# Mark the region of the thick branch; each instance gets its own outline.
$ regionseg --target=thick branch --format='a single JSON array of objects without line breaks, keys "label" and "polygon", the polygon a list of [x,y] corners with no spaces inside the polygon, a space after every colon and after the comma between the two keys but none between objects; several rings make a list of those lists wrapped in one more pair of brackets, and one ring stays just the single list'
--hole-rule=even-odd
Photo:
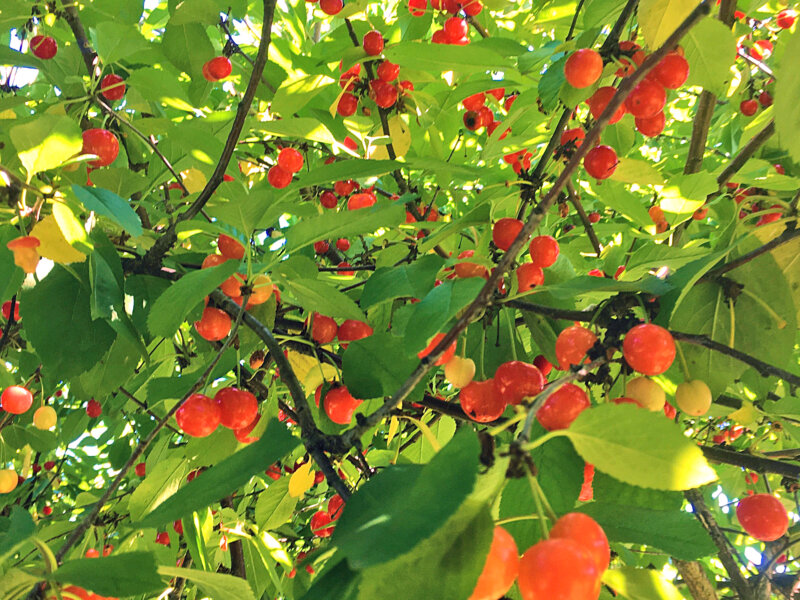
[{"label": "thick branch", "polygon": [[613,114],[623,103],[626,97],[647,74],[709,10],[709,0],[704,0],[669,37],[662,46],[647,57],[638,70],[623,81],[603,112],[586,135],[583,143],[575,152],[551,188],[532,211],[531,215],[474,300],[464,311],[460,318],[429,355],[425,357],[414,371],[400,387],[395,394],[373,413],[361,421],[359,425],[347,431],[342,437],[346,444],[352,446],[359,438],[361,434],[381,421],[390,411],[407,397],[433,367],[435,362],[466,328],[490,303],[500,280],[512,265],[533,231],[537,228],[546,213],[553,205],[564,187],[587,153],[597,142],[603,129],[607,126]]},{"label": "thick branch", "polygon": [[691,593],[694,600],[717,600],[718,597],[714,588],[705,572],[701,563],[697,561],[683,561],[672,557],[672,561]]},{"label": "thick branch", "polygon": [[701,169],[710,125],[716,104],[716,96],[710,92],[703,90],[697,103],[697,109],[693,121],[693,126],[689,149],[686,162],[684,168],[684,173],[689,174],[698,173]]},{"label": "thick branch", "polygon": [[709,460],[716,462],[737,466],[760,473],[772,473],[796,480],[800,480],[800,465],[789,464],[782,461],[757,456],[744,452],[740,452],[717,446],[701,446],[704,456]]},{"label": "thick branch", "polygon": [[751,588],[739,569],[737,561],[731,553],[729,548],[727,539],[716,522],[713,515],[706,505],[701,492],[697,488],[685,491],[685,496],[692,505],[694,513],[702,525],[708,532],[719,552],[718,557],[727,571],[732,584],[742,600],[754,600]]},{"label": "thick branch", "polygon": [[590,322],[596,311],[586,311],[563,309],[542,305],[535,304],[519,300],[507,300],[504,304],[517,309],[544,315],[555,319],[559,319],[571,321]]},{"label": "thick branch", "polygon": [[795,386],[800,386],[800,377],[780,368],[776,367],[747,354],[725,345],[712,340],[705,335],[697,334],[691,334],[674,331],[670,332],[675,340],[682,341],[692,344],[701,346],[724,354],[751,366],[757,370],[763,376],[776,376]]},{"label": "thick branch", "polygon": [[177,240],[177,225],[181,222],[191,219],[199,213],[211,197],[223,180],[225,172],[232,157],[258,87],[261,76],[266,65],[271,38],[273,18],[276,0],[263,0],[264,15],[259,46],[254,66],[247,87],[241,100],[238,105],[236,114],[223,150],[212,175],[199,195],[192,205],[176,219],[145,255],[141,261],[146,265],[158,264],[166,253],[174,244]]}]

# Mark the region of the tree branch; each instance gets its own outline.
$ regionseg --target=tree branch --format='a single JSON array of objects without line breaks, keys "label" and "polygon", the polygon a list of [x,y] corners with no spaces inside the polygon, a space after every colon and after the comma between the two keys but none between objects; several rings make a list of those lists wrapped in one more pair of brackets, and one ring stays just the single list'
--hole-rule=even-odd
[{"label": "tree branch", "polygon": [[225,172],[232,157],[259,84],[260,79],[267,61],[271,37],[274,12],[276,0],[263,0],[264,17],[256,60],[246,89],[240,102],[227,139],[214,171],[212,175],[193,204],[176,219],[143,257],[140,262],[146,266],[157,265],[177,240],[177,227],[179,223],[191,219],[200,212],[222,181]]},{"label": "tree branch", "polygon": [[502,304],[525,311],[544,315],[552,318],[571,321],[590,322],[595,315],[595,311],[585,310],[584,311],[576,310],[563,309],[542,305],[535,304],[519,300],[508,300]]},{"label": "tree branch", "polygon": [[740,452],[728,449],[718,446],[701,446],[701,450],[707,459],[718,463],[722,463],[737,466],[753,471],[761,473],[772,473],[796,480],[800,480],[800,465],[793,465],[777,460],[753,455],[746,452]]},{"label": "tree branch", "polygon": [[598,258],[600,257],[602,250],[599,240],[588,217],[572,182],[568,180],[566,187],[568,192],[567,195],[568,200],[572,203],[578,213],[584,228],[589,238]]},{"label": "tree branch", "polygon": [[786,229],[782,234],[759,247],[730,262],[710,270],[698,281],[709,281],[739,267],[764,254],[788,242],[800,237],[800,228]]},{"label": "tree branch", "polygon": [[771,120],[764,128],[751,138],[719,175],[717,178],[717,184],[722,185],[729,181],[731,177],[741,169],[744,165],[755,153],[775,132],[775,127],[774,120]]},{"label": "tree branch", "polygon": [[501,259],[472,303],[465,309],[460,318],[429,355],[425,357],[414,371],[393,395],[378,409],[342,435],[344,443],[351,446],[359,439],[361,434],[381,421],[390,411],[407,397],[433,367],[435,362],[466,328],[491,302],[499,281],[509,269],[532,233],[555,202],[565,185],[584,157],[600,138],[600,134],[627,96],[646,75],[709,10],[709,0],[703,0],[668,38],[662,46],[649,55],[638,69],[621,83],[617,91],[586,136],[582,144],[573,155],[551,188],[532,212],[530,217]]},{"label": "tree branch", "polygon": [[725,345],[712,340],[705,335],[699,334],[691,334],[675,331],[670,331],[674,339],[680,341],[704,347],[729,356],[754,368],[763,376],[776,376],[795,386],[800,386],[800,377],[780,368],[776,367],[747,354]]},{"label": "tree branch", "polygon": [[697,561],[684,561],[673,557],[671,560],[689,589],[694,600],[718,600],[716,592],[704,570],[702,564]]},{"label": "tree branch", "polygon": [[621,13],[604,42],[600,50],[601,54],[610,52],[614,46],[618,43],[625,26],[632,15],[638,4],[638,0],[628,0]]},{"label": "tree branch", "polygon": [[719,552],[718,557],[728,573],[729,577],[741,600],[754,600],[751,588],[741,572],[737,561],[732,555],[728,546],[728,540],[720,529],[713,515],[706,505],[701,492],[697,489],[690,489],[685,492],[685,496],[692,506],[695,515],[703,526],[708,532]]},{"label": "tree branch", "polygon": [[[231,574],[235,576],[247,580],[247,574],[244,556],[242,539],[238,539],[230,543],[229,546],[231,562]],[[222,507],[233,509],[232,497],[229,496],[222,499],[220,503]]]}]

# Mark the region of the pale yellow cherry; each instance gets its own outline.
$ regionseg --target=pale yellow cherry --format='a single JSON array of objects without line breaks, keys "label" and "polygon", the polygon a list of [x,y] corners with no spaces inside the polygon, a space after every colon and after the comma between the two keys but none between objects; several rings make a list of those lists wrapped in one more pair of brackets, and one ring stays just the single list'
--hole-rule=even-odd
[{"label": "pale yellow cherry", "polygon": [[42,406],[35,411],[33,417],[33,423],[36,428],[42,430],[48,430],[55,427],[57,420],[57,414],[53,407],[49,406]]},{"label": "pale yellow cherry", "polygon": [[455,356],[447,362],[444,368],[444,373],[447,380],[456,388],[462,388],[466,386],[473,380],[476,370],[475,362],[472,359]]},{"label": "pale yellow cherry", "polygon": [[646,377],[642,376],[629,380],[626,386],[625,396],[634,400],[642,407],[652,411],[662,411],[666,401],[666,395],[662,388],[654,381]]},{"label": "pale yellow cherry", "polygon": [[675,394],[676,403],[679,409],[691,416],[701,416],[708,412],[712,403],[712,396],[709,387],[701,380],[691,380],[680,384],[677,388]]},{"label": "pale yellow cherry", "polygon": [[18,477],[14,469],[2,469],[0,472],[0,494],[4,494],[9,493],[17,487],[18,483]]}]

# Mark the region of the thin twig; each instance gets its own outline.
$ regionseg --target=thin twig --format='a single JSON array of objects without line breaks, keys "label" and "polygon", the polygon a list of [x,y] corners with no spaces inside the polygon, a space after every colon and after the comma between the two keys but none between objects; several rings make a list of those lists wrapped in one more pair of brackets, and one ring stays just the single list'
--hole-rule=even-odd
[{"label": "thin twig", "polygon": [[738,49],[738,56],[744,59],[751,64],[770,77],[777,80],[773,71],[764,63],[745,52],[743,49]]},{"label": "thin twig", "polygon": [[598,258],[600,257],[602,250],[599,240],[588,217],[572,182],[568,181],[566,186],[567,190],[567,198],[572,203],[576,210]]},{"label": "thin twig", "polygon": [[[147,414],[157,421],[159,420],[159,417],[154,413],[150,409],[147,404],[141,401],[123,387],[119,387],[117,390],[127,397],[132,401],[139,406],[144,409]],[[177,429],[169,424],[165,426],[174,432],[174,433],[178,434],[182,433]]]},{"label": "thin twig", "polygon": [[709,281],[714,279],[749,262],[754,259],[782,245],[800,237],[800,228],[786,229],[782,234],[759,247],[730,262],[710,270],[699,281]]},{"label": "thin twig", "polygon": [[770,120],[768,124],[747,142],[719,175],[717,178],[717,184],[722,185],[729,181],[731,177],[741,169],[744,165],[755,153],[775,132],[775,127],[774,120]]}]

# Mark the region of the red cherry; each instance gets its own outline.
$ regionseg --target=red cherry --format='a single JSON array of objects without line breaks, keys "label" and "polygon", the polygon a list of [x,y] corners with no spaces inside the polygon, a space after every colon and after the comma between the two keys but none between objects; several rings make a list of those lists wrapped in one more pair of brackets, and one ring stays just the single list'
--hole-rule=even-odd
[{"label": "red cherry", "polygon": [[511,587],[519,572],[519,561],[518,550],[513,537],[503,527],[495,526],[493,534],[493,538],[486,561],[477,582],[476,586],[468,600],[495,600],[505,595]]},{"label": "red cherry", "polygon": [[483,4],[478,0],[465,0],[462,4],[462,8],[467,16],[475,16],[481,12],[483,8]]},{"label": "red cherry", "polygon": [[371,90],[370,95],[379,107],[387,109],[391,107],[396,103],[398,95],[397,88],[381,79],[370,82]]},{"label": "red cherry", "polygon": [[482,126],[480,115],[477,111],[466,111],[464,114],[462,119],[465,126],[471,131],[475,131]]},{"label": "red cherry", "polygon": [[663,410],[665,415],[668,419],[674,419],[677,413],[676,408],[669,403],[665,402]]},{"label": "red cherry", "polygon": [[256,414],[256,416],[251,423],[243,427],[234,430],[234,437],[241,443],[248,444],[258,440],[258,437],[250,436],[250,433],[253,431],[260,420],[260,414]]},{"label": "red cherry", "polygon": [[376,74],[378,78],[388,83],[393,81],[398,78],[400,68],[398,64],[391,63],[390,61],[384,60],[377,66]]},{"label": "red cherry", "polygon": [[529,548],[521,558],[519,567],[518,586],[523,600],[595,600],[599,597],[601,573],[589,551],[572,539],[555,538],[542,541]]},{"label": "red cherry", "polygon": [[560,143],[562,146],[566,146],[571,143],[574,143],[574,147],[580,147],[585,136],[585,131],[580,127],[568,129],[563,132],[560,138]]},{"label": "red cherry", "polygon": [[310,527],[315,536],[322,538],[328,537],[333,534],[334,527],[327,526],[332,522],[332,520],[328,513],[323,511],[317,511],[312,517],[310,523]]},{"label": "red cherry", "polygon": [[337,107],[337,113],[341,116],[345,117],[352,116],[356,112],[358,104],[358,98],[352,94],[348,93],[344,93],[339,100]]},{"label": "red cherry", "polygon": [[578,365],[583,364],[586,353],[593,347],[597,340],[597,336],[589,329],[579,325],[573,325],[561,331],[556,341],[555,348],[555,352],[561,369],[567,369],[571,365]]},{"label": "red cherry", "polygon": [[200,320],[195,322],[195,328],[200,336],[209,341],[218,341],[224,339],[230,331],[231,327],[231,320],[229,315],[220,309],[211,307],[206,307]]},{"label": "red cherry", "polygon": [[87,402],[86,413],[90,418],[95,418],[99,417],[102,413],[102,407],[98,401],[91,399]]},{"label": "red cherry", "polygon": [[531,398],[540,393],[544,387],[546,381],[542,373],[536,366],[520,361],[510,361],[500,365],[496,371],[493,378],[496,392],[506,404],[520,404],[525,397]]},{"label": "red cherry", "polygon": [[523,263],[517,268],[515,273],[518,281],[518,291],[521,293],[526,292],[536,287],[544,284],[544,273],[541,267],[537,266],[532,263]]},{"label": "red cherry", "polygon": [[542,235],[533,238],[530,243],[529,248],[532,264],[544,268],[549,267],[555,263],[559,253],[559,243],[551,236]]},{"label": "red cherry", "polygon": [[186,400],[175,413],[175,418],[180,429],[189,436],[196,437],[205,437],[214,432],[221,421],[222,415],[222,410],[220,406],[214,399],[199,393],[194,393]]},{"label": "red cherry", "polygon": [[[418,358],[422,359],[430,354],[433,350],[446,335],[442,333],[437,333],[431,340],[427,346],[417,354]],[[435,366],[440,366],[450,361],[454,356],[456,349],[456,341],[453,341],[451,345],[445,351],[435,362]]]},{"label": "red cherry", "polygon": [[736,515],[743,529],[752,537],[760,541],[768,542],[776,540],[785,534],[789,525],[789,519],[786,509],[780,501],[770,494],[763,493],[746,497],[740,500],[736,508]]},{"label": "red cherry", "polygon": [[201,269],[211,268],[219,265],[224,263],[227,259],[223,256],[219,254],[211,254],[205,257],[201,265]]},{"label": "red cherry", "polygon": [[302,154],[294,148],[287,148],[289,147],[281,149],[277,159],[277,163],[281,168],[290,173],[297,173],[302,169],[304,162]]},{"label": "red cherry", "polygon": [[135,474],[139,477],[145,477],[146,473],[146,463],[142,462],[136,464],[134,470],[135,470]]},{"label": "red cherry", "polygon": [[495,223],[492,232],[492,238],[495,245],[500,249],[506,251],[522,229],[524,224],[521,220],[513,218],[502,218]]},{"label": "red cherry", "polygon": [[409,0],[408,4],[408,8],[412,15],[413,16],[418,17],[424,15],[427,8],[427,0]]},{"label": "red cherry", "polygon": [[758,108],[758,101],[754,99],[750,99],[740,102],[740,111],[743,115],[748,116],[752,116],[757,112]]},{"label": "red cherry", "polygon": [[373,328],[366,323],[358,320],[351,319],[347,319],[338,327],[338,336],[340,341],[344,342],[355,341],[373,335]]},{"label": "red cherry", "polygon": [[758,100],[761,106],[765,108],[770,107],[773,103],[773,99],[771,95],[767,91],[763,91],[758,95]]},{"label": "red cherry", "polygon": [[169,534],[166,532],[159,532],[156,537],[155,542],[165,546],[169,546],[170,544]]},{"label": "red cherry", "polygon": [[[9,320],[11,313],[11,306],[12,302],[9,300],[2,304],[2,315],[5,320]],[[20,305],[18,301],[14,305],[14,321],[19,322],[20,320],[20,313],[19,315]]]},{"label": "red cherry", "polygon": [[269,469],[264,472],[270,479],[276,480],[281,477],[281,472],[280,467],[276,465],[271,465]]},{"label": "red cherry", "polygon": [[588,219],[590,223],[594,224],[600,221],[601,217],[600,213],[599,213],[595,211],[588,214]]},{"label": "red cherry", "polygon": [[233,260],[240,260],[244,257],[245,249],[243,245],[233,238],[224,234],[220,234],[217,239],[217,245],[222,257]]},{"label": "red cherry", "polygon": [[206,64],[206,68],[208,75],[212,78],[208,81],[217,81],[228,77],[232,71],[232,65],[229,59],[223,56],[219,56],[209,60]]},{"label": "red cherry", "polygon": [[791,10],[781,10],[776,16],[776,25],[781,29],[789,29],[793,26],[795,22],[797,17],[795,11]]},{"label": "red cherry", "polygon": [[338,195],[343,197],[347,196],[353,192],[358,186],[357,182],[351,179],[344,181],[339,181],[335,182],[334,186],[334,190]]},{"label": "red cherry", "polygon": [[337,336],[338,327],[334,319],[328,316],[324,316],[317,312],[312,314],[312,323],[311,336],[314,341],[322,345],[330,343]]},{"label": "red cherry", "polygon": [[88,548],[85,553],[85,557],[91,559],[100,557],[100,553],[97,549],[93,548]]},{"label": "red cherry", "polygon": [[36,35],[31,39],[30,48],[33,54],[38,58],[46,60],[51,59],[57,54],[58,46],[56,40],[53,38],[48,36]]},{"label": "red cherry", "polygon": [[458,40],[467,36],[468,34],[468,25],[465,19],[457,17],[451,17],[446,20],[444,24],[444,31],[451,40]]},{"label": "red cherry", "polygon": [[292,182],[292,173],[283,169],[280,165],[276,164],[269,169],[267,176],[268,181],[274,188],[279,189],[287,187]]},{"label": "red cherry", "polygon": [[180,520],[175,520],[173,523],[173,528],[175,532],[179,535],[183,535],[183,530],[182,521]]},{"label": "red cherry", "polygon": [[122,77],[115,74],[108,74],[101,79],[100,92],[107,100],[119,100],[124,97],[126,90],[126,86]]},{"label": "red cherry", "polygon": [[550,539],[570,539],[576,542],[591,554],[600,574],[608,568],[610,561],[610,550],[607,537],[601,526],[592,518],[582,513],[568,513],[557,519],[550,532]]},{"label": "red cherry", "polygon": [[339,13],[343,8],[343,0],[320,0],[319,4],[323,12],[330,16],[333,16]]},{"label": "red cherry", "polygon": [[[591,115],[594,119],[598,119],[603,112],[610,101],[617,91],[615,87],[609,86],[605,86],[600,88],[586,101],[589,107]],[[608,124],[613,124],[619,121],[627,112],[624,104],[615,111]]]},{"label": "red cherry", "polygon": [[90,154],[95,155],[99,158],[88,162],[89,166],[96,168],[110,165],[117,158],[119,151],[119,142],[115,135],[106,129],[89,129],[83,132],[82,137],[83,141],[82,154]]},{"label": "red cherry", "polygon": [[329,190],[325,190],[320,197],[320,202],[322,206],[328,209],[333,209],[337,207],[338,201],[336,196],[333,192]]},{"label": "red cherry", "polygon": [[42,512],[44,516],[49,516],[51,515],[53,511],[52,507],[48,506],[44,506],[46,507],[43,507]]},{"label": "red cherry", "polygon": [[356,210],[370,207],[376,204],[377,200],[376,196],[370,192],[364,192],[362,193],[355,194],[348,199],[347,206],[348,210]]},{"label": "red cherry", "polygon": [[618,163],[617,155],[612,147],[604,145],[599,145],[589,151],[584,159],[584,167],[589,175],[599,180],[605,179],[611,176],[614,172]]},{"label": "red cherry", "polygon": [[43,464],[43,468],[48,471],[50,471],[54,469],[56,465],[57,464],[53,461],[47,461]]},{"label": "red cherry", "polygon": [[330,389],[327,393],[324,399],[324,409],[329,418],[335,423],[342,425],[346,425],[351,422],[353,413],[357,407],[361,404],[361,401],[354,398],[345,386],[340,386]]},{"label": "red cherry", "polygon": [[689,65],[685,58],[676,52],[671,52],[664,57],[653,69],[652,74],[658,82],[664,87],[670,89],[679,89],[687,80],[689,73]]},{"label": "red cherry", "polygon": [[362,43],[363,48],[366,53],[371,56],[377,56],[382,53],[384,46],[384,40],[382,35],[378,30],[373,30],[364,35]]},{"label": "red cherry", "polygon": [[661,134],[665,127],[665,116],[663,112],[659,112],[655,116],[647,118],[635,118],[635,128],[646,137],[654,137]]},{"label": "red cherry", "polygon": [[5,411],[11,414],[22,414],[29,410],[32,405],[33,399],[32,393],[26,387],[14,385],[6,388],[0,396],[0,404]]},{"label": "red cherry", "polygon": [[478,112],[485,104],[486,98],[485,94],[481,92],[482,93],[477,93],[467,97],[462,101],[464,108],[469,111],[473,111]]},{"label": "red cherry", "polygon": [[537,355],[534,359],[533,363],[540,371],[544,377],[547,377],[552,370],[553,366],[544,355]]},{"label": "red cherry", "polygon": [[496,390],[493,378],[480,382],[474,380],[460,390],[460,403],[462,408],[467,415],[476,422],[485,423],[493,421],[497,419],[501,416],[505,409],[506,404]]},{"label": "red cherry", "polygon": [[640,324],[629,330],[623,341],[623,355],[631,368],[643,374],[652,376],[661,374],[669,368],[675,357],[676,349],[672,335],[665,329],[655,324]]},{"label": "red cherry", "polygon": [[[460,278],[483,277],[488,277],[488,271],[485,266],[469,261],[462,261],[454,265],[454,271],[456,276]],[[467,250],[462,252],[458,256],[459,259],[464,258],[469,258],[474,256],[474,250]]]},{"label": "red cherry", "polygon": [[770,57],[774,48],[773,44],[768,40],[762,40],[764,39],[755,41],[752,49],[750,49],[750,55],[759,60],[765,60]]},{"label": "red cherry", "polygon": [[233,430],[240,429],[252,423],[258,414],[258,402],[256,398],[252,393],[232,387],[228,387],[219,390],[214,397],[214,401],[220,406],[220,424],[225,427]]},{"label": "red cherry", "polygon": [[345,238],[341,238],[336,241],[336,247],[342,252],[346,252],[350,249],[351,245],[349,241]]},{"label": "red cherry", "polygon": [[338,493],[330,498],[328,505],[328,513],[332,520],[336,520],[340,517],[345,503]]},{"label": "red cherry", "polygon": [[549,431],[568,428],[581,412],[590,406],[590,401],[585,391],[573,384],[567,383],[551,394],[539,410],[536,416],[541,425]]},{"label": "red cherry", "polygon": [[321,255],[326,254],[329,250],[329,243],[324,240],[314,242],[313,247],[316,254]]},{"label": "red cherry", "polygon": [[578,500],[582,502],[592,501],[593,497],[593,480],[595,472],[594,465],[586,463],[584,469],[584,479]]},{"label": "red cherry", "polygon": [[594,50],[586,48],[575,51],[568,59],[565,64],[564,69],[565,78],[569,84],[576,88],[585,88],[591,86],[600,78],[603,68],[603,61],[601,55]]},{"label": "red cherry", "polygon": [[658,112],[662,111],[666,103],[666,93],[663,86],[656,82],[645,79],[636,86],[628,96],[625,101],[625,107],[634,117],[647,118],[655,116]]}]

